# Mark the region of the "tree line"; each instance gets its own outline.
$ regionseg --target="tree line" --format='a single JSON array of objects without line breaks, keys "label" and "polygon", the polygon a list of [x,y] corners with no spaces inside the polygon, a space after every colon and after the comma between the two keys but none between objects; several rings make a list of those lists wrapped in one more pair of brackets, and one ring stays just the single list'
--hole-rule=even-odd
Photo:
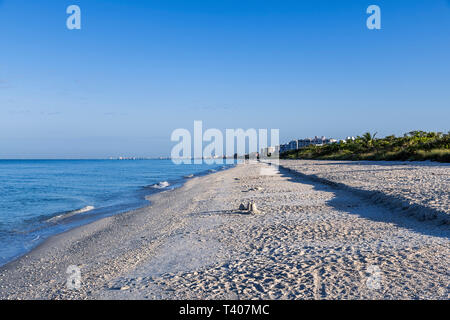
[{"label": "tree line", "polygon": [[400,137],[393,135],[387,136],[383,138],[377,138],[377,133],[366,132],[361,136],[336,143],[319,146],[312,145],[295,150],[288,151],[281,154],[280,157],[284,159],[312,159],[335,160],[367,160],[410,161],[420,161],[427,160],[443,162],[450,162],[450,133],[417,131],[411,131]]}]

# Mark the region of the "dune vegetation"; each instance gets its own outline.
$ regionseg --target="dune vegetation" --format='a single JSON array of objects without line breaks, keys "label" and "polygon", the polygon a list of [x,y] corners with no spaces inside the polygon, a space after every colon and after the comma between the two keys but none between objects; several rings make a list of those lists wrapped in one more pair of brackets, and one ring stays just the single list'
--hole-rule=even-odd
[{"label": "dune vegetation", "polygon": [[282,153],[280,156],[283,159],[311,159],[334,160],[367,160],[410,161],[419,161],[428,160],[442,162],[450,162],[450,132],[446,134],[437,132],[412,131],[401,137],[397,137],[393,135],[387,136],[383,138],[376,138],[376,133],[372,134],[368,132],[361,136],[356,137],[354,140],[348,140],[337,143],[320,146],[311,145],[303,148]]}]

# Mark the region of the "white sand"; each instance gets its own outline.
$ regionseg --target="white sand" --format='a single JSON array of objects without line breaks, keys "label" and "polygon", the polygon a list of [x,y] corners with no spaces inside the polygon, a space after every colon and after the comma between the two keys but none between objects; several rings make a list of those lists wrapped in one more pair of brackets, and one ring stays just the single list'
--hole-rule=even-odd
[{"label": "white sand", "polygon": [[[28,255],[0,269],[0,298],[72,299],[178,299],[182,298],[199,299],[233,298],[244,299],[432,299],[448,299],[450,282],[448,267],[450,248],[450,227],[438,219],[421,221],[388,206],[389,196],[380,204],[374,202],[368,194],[359,194],[357,190],[383,191],[386,186],[385,179],[379,189],[373,172],[363,165],[338,164],[347,173],[339,178],[349,184],[345,177],[356,176],[355,181],[367,181],[359,186],[335,186],[309,179],[310,172],[300,176],[286,170],[276,175],[261,175],[262,164],[250,164],[190,180],[182,188],[152,196],[153,206],[101,220],[54,237]],[[442,190],[448,190],[448,166],[422,165],[423,180],[429,181],[427,171],[435,173],[439,170],[440,178],[420,185],[433,186],[433,190],[422,190],[419,194],[436,199],[447,199],[447,205],[428,206],[444,214],[448,213],[448,194],[444,196]],[[66,269],[69,265],[80,265],[82,274],[82,286],[80,290],[70,290],[65,287]],[[330,164],[302,163],[301,169],[315,170],[314,174],[337,174]],[[392,178],[391,187],[399,187],[394,202],[401,197],[402,192],[409,195],[422,206],[427,203],[423,198],[413,198],[415,193]],[[263,213],[256,215],[243,214],[238,209],[240,202],[254,201]],[[383,169],[398,169],[397,164],[383,165]],[[293,161],[282,165],[295,166],[301,163]]]},{"label": "white sand", "polygon": [[358,191],[358,194],[380,203],[385,203],[393,209],[400,208],[407,212],[402,213],[413,215],[420,219],[438,219],[450,224],[450,165],[442,163],[422,162],[403,162],[363,161],[359,162],[343,161],[293,161],[285,160],[280,162],[282,166],[326,183],[330,182],[340,184],[340,188],[345,186],[347,190]]}]

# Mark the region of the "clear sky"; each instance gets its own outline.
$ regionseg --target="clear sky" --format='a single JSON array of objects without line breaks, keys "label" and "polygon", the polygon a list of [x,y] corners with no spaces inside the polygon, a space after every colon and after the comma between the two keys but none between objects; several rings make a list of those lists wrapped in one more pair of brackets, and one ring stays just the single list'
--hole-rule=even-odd
[{"label": "clear sky", "polygon": [[[148,156],[169,155],[173,144],[169,136],[175,128],[192,129],[194,120],[203,120],[204,128],[279,128],[282,143],[294,138],[322,135],[338,138],[378,131],[379,135],[400,134],[416,129],[447,132],[450,128],[450,2],[446,0],[333,1],[233,0],[162,0],[158,1],[144,0],[123,1],[115,0],[0,0],[0,158],[92,158],[125,155]],[[82,9],[82,30],[66,29],[66,8],[74,3]],[[366,8],[372,4],[381,6],[382,30],[368,30]]]}]

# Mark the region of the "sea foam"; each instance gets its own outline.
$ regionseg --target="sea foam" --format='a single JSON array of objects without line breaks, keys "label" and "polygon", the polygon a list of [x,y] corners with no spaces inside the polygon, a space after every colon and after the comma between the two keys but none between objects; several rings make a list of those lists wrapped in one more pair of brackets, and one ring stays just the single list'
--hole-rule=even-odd
[{"label": "sea foam", "polygon": [[166,181],[162,181],[160,182],[155,184],[150,187],[157,189],[162,189],[166,188],[170,186],[170,183]]},{"label": "sea foam", "polygon": [[53,217],[47,220],[47,222],[49,222],[54,223],[73,216],[79,214],[87,212],[95,209],[95,207],[93,206],[85,206],[85,207],[78,209],[70,211],[63,212],[63,213]]}]

